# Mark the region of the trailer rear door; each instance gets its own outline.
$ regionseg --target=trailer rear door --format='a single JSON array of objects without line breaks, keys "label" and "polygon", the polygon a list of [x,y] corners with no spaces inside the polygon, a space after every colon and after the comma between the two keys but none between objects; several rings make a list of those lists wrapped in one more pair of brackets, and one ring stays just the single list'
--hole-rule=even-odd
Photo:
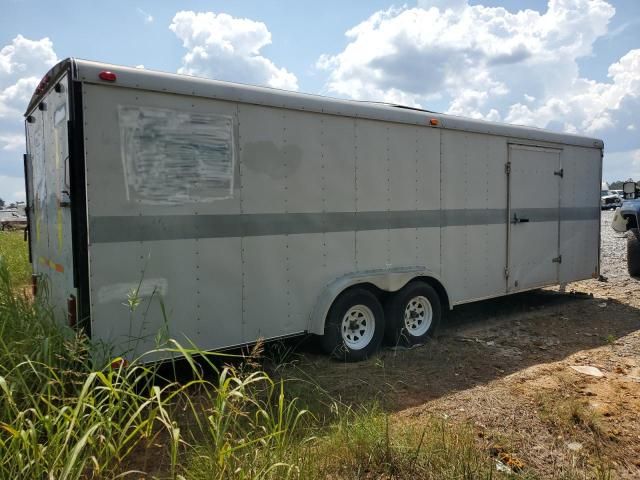
[{"label": "trailer rear door", "polygon": [[27,177],[27,205],[29,209],[29,232],[33,272],[39,276],[39,283],[43,288],[47,288],[52,305],[64,306],[71,295],[76,296],[73,275],[73,256],[72,252],[69,174],[69,137],[68,132],[69,110],[69,87],[68,76],[64,75],[49,91],[43,98],[41,102],[28,116],[26,125],[27,143],[26,173]]},{"label": "trailer rear door", "polygon": [[508,205],[509,224],[508,233],[507,276],[507,291],[512,292],[557,283],[559,279],[559,251],[560,189],[560,149],[547,148],[510,144],[507,170],[509,186]]}]

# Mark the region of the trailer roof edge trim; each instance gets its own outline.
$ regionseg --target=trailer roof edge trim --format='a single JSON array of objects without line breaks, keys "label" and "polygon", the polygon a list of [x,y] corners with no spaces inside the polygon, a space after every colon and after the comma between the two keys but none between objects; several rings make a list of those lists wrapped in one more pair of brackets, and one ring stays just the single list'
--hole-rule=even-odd
[{"label": "trailer roof edge trim", "polygon": [[[53,67],[43,78],[53,82],[71,64],[72,78],[83,82],[202,97],[206,98],[326,114],[410,124],[433,128],[441,128],[539,141],[602,149],[605,145],[601,139],[531,127],[492,122],[461,117],[377,102],[346,100],[323,96],[203,78],[116,65],[72,58],[66,58]],[[31,98],[25,117],[33,110],[43,93],[36,91]],[[102,81],[98,75],[105,70],[116,73],[117,81]],[[438,120],[439,125],[435,127],[429,125],[431,119]]]}]

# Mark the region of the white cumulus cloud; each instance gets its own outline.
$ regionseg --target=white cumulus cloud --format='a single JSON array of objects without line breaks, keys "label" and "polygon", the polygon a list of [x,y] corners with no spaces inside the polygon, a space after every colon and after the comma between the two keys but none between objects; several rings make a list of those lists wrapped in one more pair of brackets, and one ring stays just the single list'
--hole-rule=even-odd
[{"label": "white cumulus cloud", "polygon": [[[39,82],[38,77],[27,77],[18,79],[15,83],[9,85],[2,89],[2,84],[0,84],[0,118],[12,116],[13,117],[21,115],[26,107],[33,93]],[[3,80],[0,75],[0,82]]]},{"label": "white cumulus cloud", "polygon": [[608,147],[616,151],[633,151],[640,148],[640,141],[631,126],[640,125],[640,50],[631,50],[608,68],[608,81],[598,82],[581,76],[577,61],[592,54],[594,41],[607,35],[608,24],[615,13],[613,6],[605,0],[549,0],[545,11],[527,9],[512,11],[502,8],[468,4],[467,0],[419,0],[417,7],[392,8],[378,12],[346,32],[348,43],[341,52],[321,55],[316,66],[328,73],[326,88],[329,92],[349,98],[380,100],[427,107],[437,101],[449,113],[493,120],[533,125],[572,132],[581,132],[604,137]]},{"label": "white cumulus cloud", "polygon": [[58,60],[50,38],[44,38],[37,40],[30,39],[18,34],[9,44],[0,47],[0,197],[6,200],[24,200],[24,180],[19,176],[22,169],[22,157],[20,153],[24,148],[24,137],[23,114],[32,95],[41,78]]},{"label": "white cumulus cloud", "polygon": [[394,90],[399,90],[410,96],[414,103],[445,95],[453,99],[451,111],[480,114],[487,111],[488,99],[530,96],[537,97],[566,88],[579,71],[575,59],[590,53],[594,40],[606,32],[607,24],[615,10],[603,0],[550,0],[547,12],[543,14],[533,10],[524,10],[513,13],[501,7],[492,8],[479,5],[471,6],[465,1],[453,2],[454,8],[445,8],[446,2],[420,1],[425,8],[394,8],[378,12],[346,33],[349,43],[341,53],[320,57],[319,66],[330,70],[328,86],[330,91],[358,98],[386,98],[395,96]]},{"label": "white cumulus cloud", "polygon": [[640,48],[630,51],[608,69],[609,82],[601,82],[575,77],[571,86],[564,94],[560,93],[548,96],[545,100],[532,107],[518,102],[510,106],[506,121],[526,124],[551,125],[559,121],[564,122],[565,130],[581,132],[606,137],[608,148],[616,151],[640,148],[640,139],[632,133],[636,123],[640,122]]},{"label": "white cumulus cloud", "polygon": [[7,203],[17,201],[25,201],[24,179],[20,177],[8,176],[0,174],[0,198],[4,199]]},{"label": "white cumulus cloud", "polygon": [[224,13],[181,11],[176,13],[169,28],[175,33],[187,51],[182,60],[182,66],[177,72],[192,75],[196,75],[225,80],[296,90],[298,85],[296,76],[284,68],[276,66],[272,61],[261,54],[261,49],[271,43],[271,34],[264,23],[244,18],[236,18]]},{"label": "white cumulus cloud", "polygon": [[603,180],[610,182],[621,180],[625,180],[630,178],[640,182],[640,149],[630,151],[610,153],[605,153],[604,159]]},{"label": "white cumulus cloud", "polygon": [[25,139],[24,134],[19,134],[15,133],[11,134],[6,134],[0,133],[0,145],[2,150],[9,151],[16,151],[24,147],[25,143]]},{"label": "white cumulus cloud", "polygon": [[39,81],[49,68],[57,62],[57,57],[53,49],[53,45],[50,39],[30,40],[18,34],[9,45],[0,48],[0,118],[23,113],[25,107]]},{"label": "white cumulus cloud", "polygon": [[53,49],[53,45],[50,39],[46,37],[40,40],[31,40],[26,38],[21,35],[17,35],[10,44],[5,46],[0,49],[0,79],[11,81],[15,81],[20,78],[36,75],[42,75],[42,66],[52,67],[57,61],[57,57]]}]

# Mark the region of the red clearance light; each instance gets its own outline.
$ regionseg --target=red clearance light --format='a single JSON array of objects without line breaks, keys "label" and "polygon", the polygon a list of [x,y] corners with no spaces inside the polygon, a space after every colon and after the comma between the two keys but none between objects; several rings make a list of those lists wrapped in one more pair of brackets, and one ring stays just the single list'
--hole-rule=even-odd
[{"label": "red clearance light", "polygon": [[103,71],[99,73],[99,78],[105,81],[114,82],[115,82],[117,78],[115,73],[114,73],[110,71]]},{"label": "red clearance light", "polygon": [[430,119],[429,124],[433,126],[438,126],[439,124],[439,120],[435,119]]},{"label": "red clearance light", "polygon": [[36,94],[38,94],[42,93],[50,80],[50,76],[49,75],[45,75],[41,80],[38,85],[36,89]]}]

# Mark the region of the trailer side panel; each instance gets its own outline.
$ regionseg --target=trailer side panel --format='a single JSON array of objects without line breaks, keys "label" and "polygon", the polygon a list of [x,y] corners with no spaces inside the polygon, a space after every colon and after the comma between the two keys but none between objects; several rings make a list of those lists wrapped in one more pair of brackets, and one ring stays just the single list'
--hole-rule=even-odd
[{"label": "trailer side panel", "polygon": [[[576,190],[578,182],[591,181],[594,149],[578,147],[566,151],[559,145],[463,131],[317,113],[119,87],[85,84],[84,93],[93,336],[140,352],[154,345],[158,332],[209,350],[310,331],[322,334],[323,324],[312,321],[314,313],[330,306],[317,304],[329,285],[348,284],[353,275],[385,279],[377,285],[393,291],[404,284],[389,280],[396,272],[405,281],[426,271],[441,281],[452,305],[477,300],[592,273],[592,266],[577,269],[575,259],[553,264],[555,277],[509,285],[509,263],[510,187],[542,195],[540,209],[555,211],[554,249],[564,251],[562,212],[571,211],[567,220],[580,222],[587,237],[580,249],[594,263],[592,228],[597,220],[587,208],[584,220],[575,216],[576,211],[591,204],[592,196],[575,193],[561,201],[558,189],[550,192],[546,182],[522,173],[532,184],[509,184],[510,145],[525,144],[525,152],[553,151]],[[552,181],[562,181],[553,168],[547,169]],[[536,170],[537,156],[522,164]],[[519,242],[520,251],[528,252],[526,242]],[[581,157],[588,157],[589,166],[583,166]],[[556,257],[548,250],[549,263]]]}]

